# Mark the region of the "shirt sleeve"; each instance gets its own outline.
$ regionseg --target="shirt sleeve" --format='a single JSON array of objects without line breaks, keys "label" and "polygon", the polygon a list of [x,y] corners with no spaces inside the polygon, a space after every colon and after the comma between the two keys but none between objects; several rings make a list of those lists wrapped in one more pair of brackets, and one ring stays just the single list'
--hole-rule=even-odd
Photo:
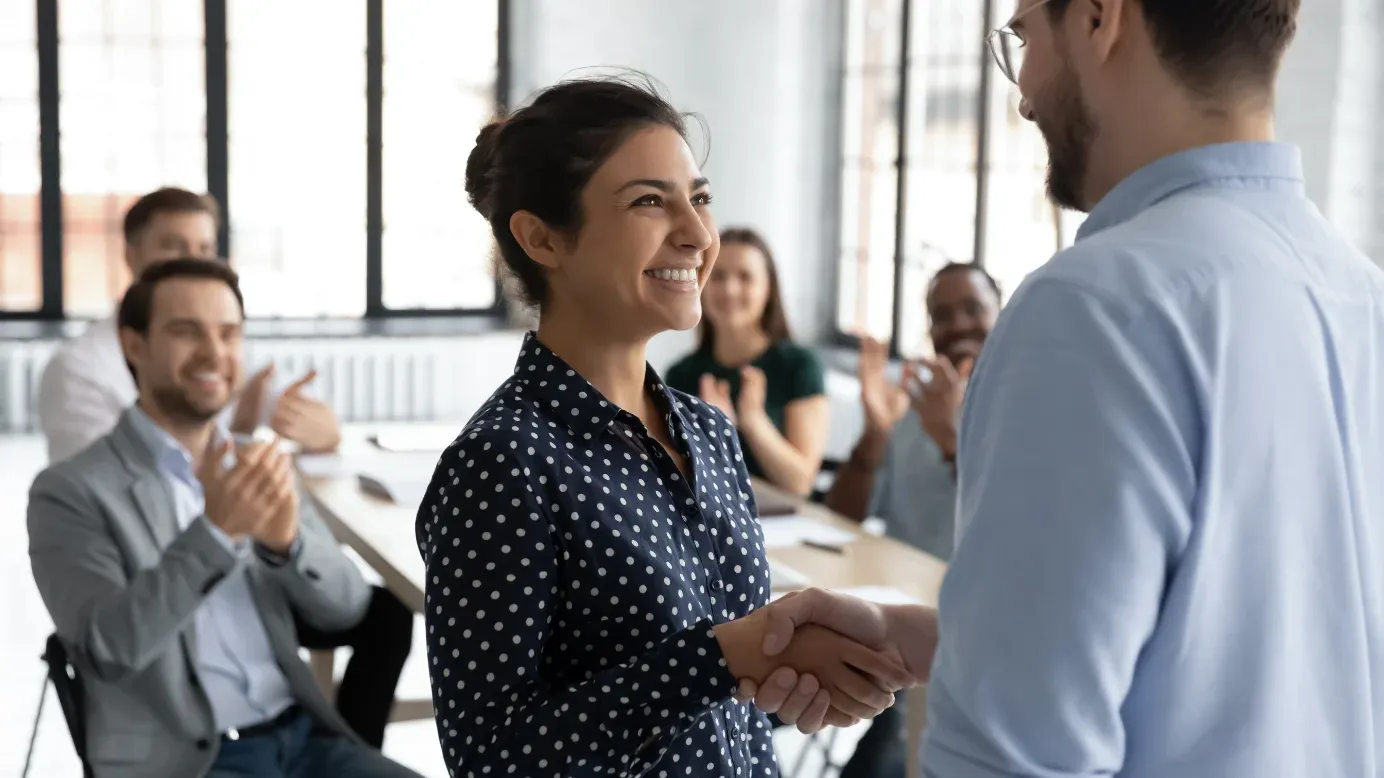
[{"label": "shirt sleeve", "polygon": [[596,672],[577,683],[555,683],[548,664],[568,646],[551,644],[555,619],[563,618],[564,590],[579,583],[565,580],[559,561],[565,541],[542,497],[532,489],[542,472],[541,459],[524,460],[508,440],[470,435],[442,456],[415,528],[426,568],[425,610],[430,668],[439,733],[445,760],[453,775],[562,776],[580,774],[642,775],[710,707],[729,700],[735,688],[709,619],[646,647],[634,660]]},{"label": "shirt sleeve", "polygon": [[1131,311],[1064,280],[1039,278],[1020,291],[990,339],[970,387],[960,430],[959,543],[940,596],[940,642],[930,685],[925,773],[933,778],[1001,776],[1107,776],[1120,772],[1125,756],[1124,706],[1140,652],[1155,628],[1167,576],[1175,567],[1190,533],[1199,415],[1187,354],[1167,316],[1150,306]]},{"label": "shirt sleeve", "polygon": [[818,397],[827,393],[827,372],[816,352],[804,346],[789,343],[785,361],[783,379],[787,388],[783,400],[785,404],[808,397]]},{"label": "shirt sleeve", "polygon": [[60,462],[78,453],[109,432],[116,424],[123,409],[107,388],[105,383],[80,366],[66,350],[58,352],[48,363],[41,376],[38,394],[38,413],[40,429],[46,440],[50,464]]}]

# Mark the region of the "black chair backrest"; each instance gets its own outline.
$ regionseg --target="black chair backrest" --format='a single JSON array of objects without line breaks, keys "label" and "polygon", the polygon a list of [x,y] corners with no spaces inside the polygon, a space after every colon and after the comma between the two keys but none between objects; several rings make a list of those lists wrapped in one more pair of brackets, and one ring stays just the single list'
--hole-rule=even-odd
[{"label": "black chair backrest", "polygon": [[85,778],[90,778],[91,771],[86,758],[86,745],[83,690],[75,668],[71,665],[65,648],[57,635],[53,634],[48,637],[43,658],[48,667],[48,676],[54,688],[77,754],[82,761]]}]

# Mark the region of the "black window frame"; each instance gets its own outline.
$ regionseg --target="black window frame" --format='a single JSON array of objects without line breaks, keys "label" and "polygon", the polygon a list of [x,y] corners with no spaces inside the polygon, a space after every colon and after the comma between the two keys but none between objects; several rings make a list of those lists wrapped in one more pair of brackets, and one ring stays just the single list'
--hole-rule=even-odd
[{"label": "black window frame", "polygon": [[[899,350],[903,297],[899,292],[902,286],[909,232],[906,227],[908,180],[910,78],[914,49],[912,37],[915,3],[927,0],[901,0],[900,29],[896,32],[901,38],[899,59],[893,75],[897,80],[897,154],[894,164],[897,175],[896,184],[893,257],[893,288],[889,347],[891,359],[902,358]],[[979,88],[974,106],[977,122],[974,168],[976,179],[973,261],[977,266],[985,267],[989,166],[995,83],[995,66],[988,45],[982,45],[976,65],[979,69]],[[837,288],[833,290],[831,341],[836,345],[857,348],[860,340],[857,335],[842,330],[840,319],[840,276],[842,269],[840,224],[841,200],[847,193],[837,191],[837,231],[833,243]],[[975,31],[984,40],[996,26],[995,0],[980,0],[983,4],[982,28]],[[850,73],[851,63],[844,63],[841,74],[843,86]],[[838,165],[845,155],[838,153]],[[843,99],[842,112],[847,107]]]},{"label": "black window frame", "polygon": [[[70,318],[63,308],[63,228],[60,139],[59,0],[36,0],[38,76],[40,185],[39,200],[41,305],[35,310],[0,310],[0,320],[64,321]],[[445,317],[479,317],[505,319],[508,309],[498,279],[495,283],[495,303],[485,308],[388,308],[383,301],[383,170],[384,136],[383,130],[384,0],[363,0],[366,17],[366,186],[366,306],[362,319]],[[230,213],[227,0],[204,0],[205,37],[207,177],[208,192],[218,200],[223,214],[218,235],[219,255],[233,257]],[[489,0],[497,4],[497,55],[494,104],[496,116],[508,111],[512,70],[510,38],[511,12],[509,0]]]}]

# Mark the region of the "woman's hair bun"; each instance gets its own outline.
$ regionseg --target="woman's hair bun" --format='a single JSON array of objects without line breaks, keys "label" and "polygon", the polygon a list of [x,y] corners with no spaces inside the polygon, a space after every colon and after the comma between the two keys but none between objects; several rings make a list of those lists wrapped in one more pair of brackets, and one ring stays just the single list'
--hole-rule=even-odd
[{"label": "woman's hair bun", "polygon": [[468,156],[465,172],[465,187],[469,201],[476,210],[488,220],[491,216],[494,209],[492,198],[495,178],[494,173],[498,157],[500,136],[505,123],[502,118],[491,122],[481,129],[476,139],[476,145]]}]

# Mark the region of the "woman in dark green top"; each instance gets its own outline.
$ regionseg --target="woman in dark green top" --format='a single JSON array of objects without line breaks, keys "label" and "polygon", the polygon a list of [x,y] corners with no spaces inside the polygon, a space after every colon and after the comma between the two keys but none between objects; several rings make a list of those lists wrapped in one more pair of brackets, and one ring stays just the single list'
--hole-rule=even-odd
[{"label": "woman in dark green top", "polygon": [[797,495],[809,494],[820,468],[829,423],[823,364],[812,351],[793,342],[787,326],[773,257],[764,239],[751,229],[728,229],[721,234],[721,251],[704,291],[699,349],[677,363],[666,373],[666,382],[674,388],[698,396],[725,411],[738,428],[749,472]]}]

